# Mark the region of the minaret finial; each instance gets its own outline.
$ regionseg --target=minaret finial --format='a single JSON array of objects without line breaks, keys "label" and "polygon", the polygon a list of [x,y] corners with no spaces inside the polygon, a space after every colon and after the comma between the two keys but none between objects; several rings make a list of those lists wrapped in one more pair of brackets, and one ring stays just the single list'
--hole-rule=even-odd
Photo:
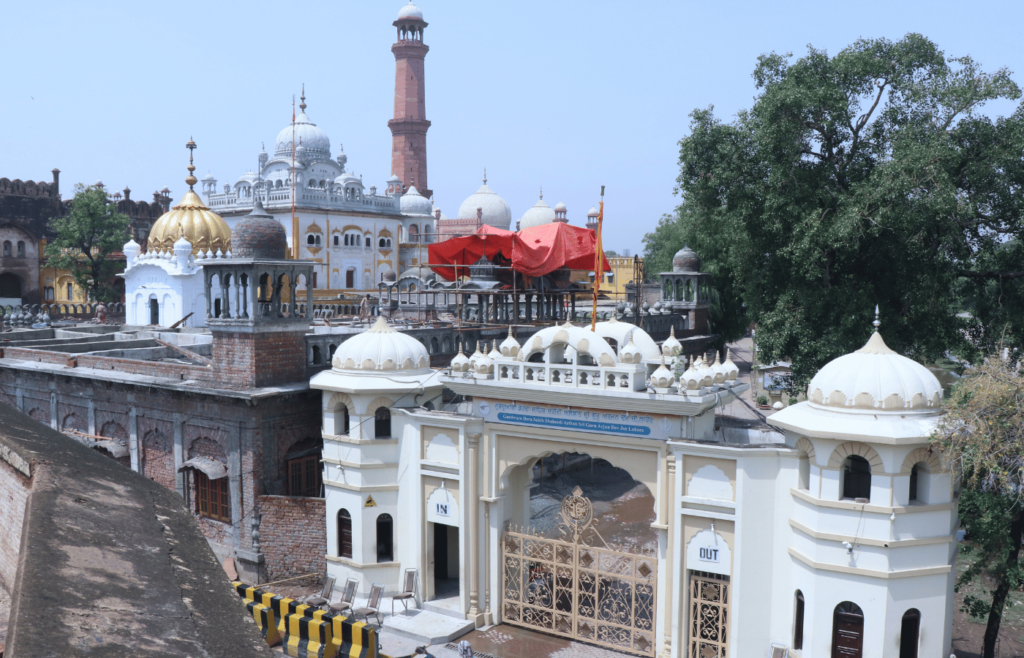
[{"label": "minaret finial", "polygon": [[195,170],[193,162],[193,151],[197,146],[190,135],[190,140],[187,142],[186,147],[190,152],[190,162],[188,168],[189,174],[185,181],[189,186],[192,191],[194,184],[198,181],[193,174]]},{"label": "minaret finial", "polygon": [[872,323],[875,328],[874,331],[876,334],[880,325],[879,314],[879,308],[876,303],[875,312],[875,321]]},{"label": "minaret finial", "polygon": [[539,196],[540,200],[543,200],[543,189],[541,185],[540,189],[540,193]]},{"label": "minaret finial", "polygon": [[484,169],[483,180],[483,182],[486,186],[487,180],[486,166]]},{"label": "minaret finial", "polygon": [[307,106],[304,101],[305,101],[304,90],[304,82],[302,85],[302,93],[300,97],[301,102],[300,103],[300,110],[304,113],[305,110]]}]

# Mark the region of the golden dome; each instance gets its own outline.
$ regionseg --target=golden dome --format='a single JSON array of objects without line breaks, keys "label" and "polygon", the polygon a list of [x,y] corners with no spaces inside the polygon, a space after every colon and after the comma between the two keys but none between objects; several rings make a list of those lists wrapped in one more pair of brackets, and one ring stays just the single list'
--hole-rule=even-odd
[{"label": "golden dome", "polygon": [[190,150],[189,176],[184,180],[190,187],[180,202],[156,221],[151,230],[148,240],[148,250],[154,253],[173,252],[173,244],[182,237],[192,244],[192,254],[197,256],[200,250],[225,253],[230,250],[231,231],[223,219],[204,205],[198,194],[194,192],[193,185],[198,181],[192,174],[194,167],[192,163],[191,151],[196,145],[190,140],[187,146]]}]

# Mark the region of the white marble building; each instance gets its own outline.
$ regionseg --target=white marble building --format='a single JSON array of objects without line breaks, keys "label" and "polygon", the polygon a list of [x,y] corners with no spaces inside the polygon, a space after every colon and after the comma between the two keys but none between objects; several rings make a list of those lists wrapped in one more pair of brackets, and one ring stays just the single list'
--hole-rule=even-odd
[{"label": "white marble building", "polygon": [[[218,181],[211,174],[202,179],[202,191],[210,208],[222,216],[231,228],[252,209],[254,197],[259,196],[266,211],[284,225],[292,251],[298,245],[297,258],[311,260],[317,263],[314,273],[317,289],[374,290],[389,269],[398,272],[417,265],[422,251],[419,245],[432,243],[436,234],[436,213],[431,203],[413,187],[405,188],[398,177],[393,176],[380,186],[364,183],[363,177],[347,170],[348,157],[339,145],[337,156],[332,156],[330,137],[307,116],[304,92],[298,116],[280,131],[275,141],[273,155],[260,151],[257,171],[247,171],[232,184],[224,184],[218,191]],[[293,173],[296,223],[292,222]]]},{"label": "white marble building", "polygon": [[[831,362],[810,382],[808,400],[770,417],[778,433],[715,430],[715,412],[744,389],[730,360],[693,363],[677,376],[672,373],[678,343],[671,338],[659,348],[642,330],[623,322],[598,323],[596,332],[567,324],[542,330],[522,346],[511,336],[470,356],[460,353],[446,371],[430,371],[423,345],[379,322],[372,330],[341,345],[330,369],[313,378],[311,387],[323,390],[324,448],[329,576],[358,579],[361,593],[380,582],[389,592],[399,590],[406,569],[417,570],[417,599],[452,611],[475,624],[509,623],[642,655],[711,657],[767,655],[771,646],[788,648],[790,656],[948,656],[951,642],[957,496],[949,473],[927,440],[940,412],[941,386],[926,368],[889,350],[876,332],[862,349]],[[623,469],[652,493],[656,547],[650,554],[604,544],[595,535],[586,487],[562,501],[562,537],[530,533],[530,491],[538,458],[565,453],[585,454]],[[442,385],[463,398],[454,406],[440,407]]]}]

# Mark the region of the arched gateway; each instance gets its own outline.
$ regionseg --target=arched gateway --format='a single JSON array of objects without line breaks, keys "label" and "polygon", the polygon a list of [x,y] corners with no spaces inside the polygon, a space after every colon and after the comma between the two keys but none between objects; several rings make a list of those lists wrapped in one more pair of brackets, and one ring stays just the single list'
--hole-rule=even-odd
[{"label": "arched gateway", "polygon": [[[729,580],[735,522],[726,518],[735,506],[736,464],[703,447],[704,454],[684,455],[685,449],[714,439],[714,407],[729,402],[742,387],[727,364],[719,364],[721,383],[660,393],[647,386],[671,376],[660,349],[641,328],[614,321],[598,323],[596,332],[567,324],[541,330],[522,346],[512,335],[454,359],[449,371],[424,369],[428,351],[413,339],[381,322],[370,331],[339,346],[331,369],[314,376],[312,387],[324,390],[324,452],[329,574],[339,582],[356,577],[361,593],[382,582],[389,592],[399,590],[405,569],[417,569],[420,598],[463,615],[476,626],[506,623],[649,657],[685,637],[672,636],[690,620],[673,616],[686,605],[690,574]],[[611,501],[598,473],[591,477],[594,463],[615,466],[635,491]],[[399,528],[390,562],[380,562],[375,529],[383,513]],[[567,472],[586,469],[574,488],[545,489],[553,463]],[[381,396],[392,400],[390,434],[380,438],[374,427]],[[695,509],[683,515],[678,491],[693,494],[710,513]],[[530,511],[542,488],[551,512],[540,522]],[[725,655],[729,631],[723,616],[719,646]],[[458,396],[450,405],[440,402],[442,385]],[[347,429],[336,419],[345,412],[351,417]],[[641,547],[626,538],[644,535]],[[345,509],[344,528],[337,520]]]}]

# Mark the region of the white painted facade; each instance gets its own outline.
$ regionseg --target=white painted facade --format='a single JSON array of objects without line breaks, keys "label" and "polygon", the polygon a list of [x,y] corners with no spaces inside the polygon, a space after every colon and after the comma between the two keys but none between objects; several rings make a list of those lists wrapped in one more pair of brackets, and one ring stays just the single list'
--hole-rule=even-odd
[{"label": "white painted facade", "polygon": [[192,313],[192,317],[185,321],[184,326],[195,327],[205,326],[206,306],[201,260],[197,261],[191,254],[192,246],[187,240],[182,239],[175,245],[174,254],[140,254],[140,246],[132,240],[124,246],[123,251],[126,257],[126,269],[121,275],[125,278],[126,324],[170,326]]},{"label": "white painted facade", "polygon": [[[509,622],[504,600],[502,544],[507,528],[528,525],[532,467],[542,455],[584,453],[624,469],[653,493],[657,547],[656,613],[650,652],[639,655],[690,657],[694,577],[710,577],[727,583],[729,598],[725,638],[729,656],[766,655],[772,643],[790,648],[790,656],[831,657],[837,605],[847,602],[862,610],[859,656],[900,656],[905,613],[919,611],[918,656],[947,656],[951,643],[956,513],[952,484],[937,455],[928,452],[928,436],[938,414],[933,387],[910,362],[872,341],[864,348],[876,350],[840,364],[847,375],[824,378],[838,391],[867,371],[881,388],[839,396],[809,391],[809,400],[772,417],[776,443],[752,444],[715,430],[715,410],[742,390],[731,364],[698,363],[668,383],[675,349],[667,344],[665,357],[644,332],[623,322],[598,323],[597,332],[569,325],[544,329],[522,346],[511,336],[497,348],[455,357],[449,372],[403,367],[400,351],[368,337],[354,359],[342,344],[331,369],[315,376],[311,385],[324,391],[324,447],[329,576],[359,579],[361,593],[377,582],[397,592],[405,568],[418,569],[418,599],[435,600],[435,533],[458,527],[458,611],[478,625]],[[862,456],[870,468],[869,501],[844,500],[844,464]],[[382,512],[391,515],[395,528],[393,561],[377,562],[376,520]],[[352,517],[352,556],[340,556],[338,511],[345,508]],[[391,403],[391,437],[373,438],[374,409]],[[470,399],[451,410],[437,410],[442,385]],[[803,638],[796,638],[797,590],[804,600]],[[898,394],[913,402],[897,403],[890,388],[916,381]],[[339,425],[343,406],[351,414],[348,433]],[[915,470],[917,500],[910,500],[911,470]]]}]

